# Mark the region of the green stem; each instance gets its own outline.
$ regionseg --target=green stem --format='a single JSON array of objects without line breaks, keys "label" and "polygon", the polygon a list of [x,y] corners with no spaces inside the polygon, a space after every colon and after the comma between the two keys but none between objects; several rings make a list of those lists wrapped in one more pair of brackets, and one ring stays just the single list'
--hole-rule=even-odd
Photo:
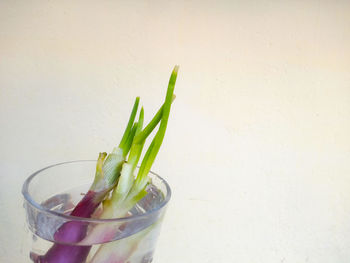
[{"label": "green stem", "polygon": [[137,111],[139,103],[140,98],[138,97],[136,97],[131,114],[129,118],[129,120],[127,126],[125,130],[122,138],[120,142],[119,147],[120,149],[124,150],[125,145],[129,136],[129,134],[132,128]]},{"label": "green stem", "polygon": [[135,140],[138,134],[141,132],[144,119],[144,112],[143,108],[141,108],[138,124],[133,142],[131,147],[130,152],[128,159],[128,163],[133,167],[132,171],[135,169],[141,155],[142,150],[144,143],[144,141],[142,141],[138,143],[135,142]]},{"label": "green stem", "polygon": [[138,123],[136,121],[132,127],[131,131],[129,132],[129,136],[127,138],[126,142],[124,143],[123,150],[123,154],[124,158],[125,158],[129,151],[132,145],[134,138],[135,135],[138,127]]},{"label": "green stem", "polygon": [[[136,137],[135,135],[135,143],[138,143],[145,140],[158,124],[162,118],[164,106],[164,103],[149,123]],[[175,99],[176,97],[174,94],[172,97],[172,103]]]},{"label": "green stem", "polygon": [[161,122],[158,130],[150,146],[149,147],[143,160],[133,187],[131,191],[131,195],[135,194],[139,191],[144,188],[147,182],[147,176],[156,157],[158,153],[164,137],[168,121],[173,95],[175,85],[178,71],[178,66],[175,66],[170,78],[166,95],[165,101],[163,105],[163,108]]}]

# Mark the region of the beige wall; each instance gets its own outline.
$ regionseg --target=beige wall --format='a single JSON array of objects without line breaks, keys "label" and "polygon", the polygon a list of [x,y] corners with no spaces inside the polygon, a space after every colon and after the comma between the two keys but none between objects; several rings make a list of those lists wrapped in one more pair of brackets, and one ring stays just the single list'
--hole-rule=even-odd
[{"label": "beige wall", "polygon": [[18,262],[23,226],[20,190],[23,180],[32,172],[47,165],[66,160],[95,158],[99,151],[108,151],[118,142],[135,96],[140,94],[148,120],[162,100],[173,64],[181,64],[176,90],[177,95],[163,147],[153,169],[169,181],[174,192],[155,256],[155,263],[202,262],[325,262],[350,262],[350,256],[350,17],[350,1],[235,1],[73,1],[0,1],[0,172],[0,262]]}]

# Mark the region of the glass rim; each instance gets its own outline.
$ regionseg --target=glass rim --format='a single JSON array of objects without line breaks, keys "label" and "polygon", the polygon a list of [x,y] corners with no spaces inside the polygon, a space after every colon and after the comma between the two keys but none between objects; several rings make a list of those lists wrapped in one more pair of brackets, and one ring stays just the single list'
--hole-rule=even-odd
[{"label": "glass rim", "polygon": [[57,166],[73,163],[92,162],[96,162],[96,160],[76,160],[74,161],[68,161],[50,165],[39,170],[30,175],[24,182],[22,188],[22,194],[24,198],[31,206],[40,211],[47,214],[58,217],[63,218],[67,220],[74,221],[79,221],[93,223],[100,223],[123,222],[141,218],[149,216],[161,210],[169,201],[171,197],[171,189],[169,185],[166,180],[165,180],[157,174],[151,171],[149,173],[155,176],[165,185],[167,193],[166,194],[163,201],[156,207],[150,210],[143,213],[129,216],[114,218],[107,219],[89,218],[67,215],[56,211],[53,211],[44,207],[35,201],[30,195],[28,190],[30,183],[34,177],[44,171]]}]

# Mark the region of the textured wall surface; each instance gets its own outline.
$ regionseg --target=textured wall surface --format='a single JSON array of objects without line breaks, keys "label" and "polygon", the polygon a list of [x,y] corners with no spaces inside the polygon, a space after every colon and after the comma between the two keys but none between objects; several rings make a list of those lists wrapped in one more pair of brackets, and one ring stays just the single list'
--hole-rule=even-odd
[{"label": "textured wall surface", "polygon": [[110,151],[120,138],[135,96],[140,95],[148,121],[162,101],[173,64],[180,64],[180,71],[175,92],[177,96],[164,143],[153,169],[169,181],[173,194],[155,254],[155,263],[203,262],[227,263],[278,262],[346,263],[350,261],[350,1],[159,1],[0,1],[0,8],[0,226],[0,262],[18,262],[23,245],[24,219],[20,190],[23,180],[33,172],[47,165],[68,160],[96,158],[99,151]]}]

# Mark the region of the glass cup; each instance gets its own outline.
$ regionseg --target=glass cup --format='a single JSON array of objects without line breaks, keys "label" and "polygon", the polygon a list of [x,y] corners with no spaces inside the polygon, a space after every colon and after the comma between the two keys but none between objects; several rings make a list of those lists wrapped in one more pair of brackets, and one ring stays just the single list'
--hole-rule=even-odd
[{"label": "glass cup", "polygon": [[[93,180],[96,165],[96,161],[74,161],[53,165],[37,171],[26,180],[23,186],[24,204],[28,228],[28,244],[24,262],[49,263],[143,263],[152,262],[156,242],[167,205],[171,195],[171,191],[167,182],[157,175],[150,172],[150,183],[147,187],[148,194],[133,207],[124,218],[104,219],[98,219],[98,215],[101,211],[101,207],[97,208],[92,218],[85,218],[70,216],[71,211],[88,190]],[[76,242],[67,242],[55,240],[55,233],[67,225],[79,230],[71,233],[75,236]]]}]

